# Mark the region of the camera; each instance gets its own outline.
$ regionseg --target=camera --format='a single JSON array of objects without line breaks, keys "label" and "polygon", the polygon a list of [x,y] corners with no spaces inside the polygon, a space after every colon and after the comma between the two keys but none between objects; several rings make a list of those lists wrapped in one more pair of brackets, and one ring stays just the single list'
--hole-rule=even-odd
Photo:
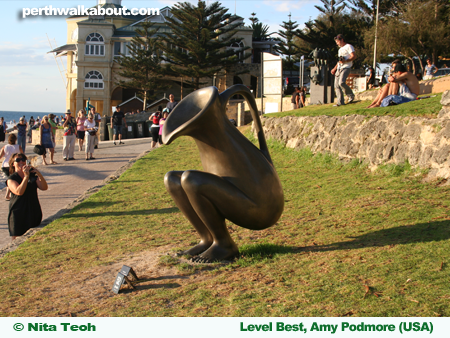
[{"label": "camera", "polygon": [[338,57],[338,61],[345,61],[345,58],[343,56],[339,56],[341,57]]}]

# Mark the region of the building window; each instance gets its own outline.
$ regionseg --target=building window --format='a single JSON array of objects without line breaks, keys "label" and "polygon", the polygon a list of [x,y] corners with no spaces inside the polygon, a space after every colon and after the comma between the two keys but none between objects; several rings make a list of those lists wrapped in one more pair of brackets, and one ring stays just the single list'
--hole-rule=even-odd
[{"label": "building window", "polygon": [[239,59],[239,63],[244,63],[244,58],[245,54],[243,50],[244,46],[243,42],[241,41],[239,42],[235,42],[229,46],[229,48],[234,50],[235,52],[235,53]]},{"label": "building window", "polygon": [[86,55],[103,56],[105,55],[105,51],[104,40],[102,36],[100,34],[96,33],[92,33],[87,36],[86,40],[85,53]]},{"label": "building window", "polygon": [[85,81],[84,88],[87,89],[102,89],[104,88],[103,77],[101,73],[97,71],[89,71],[85,77]]}]

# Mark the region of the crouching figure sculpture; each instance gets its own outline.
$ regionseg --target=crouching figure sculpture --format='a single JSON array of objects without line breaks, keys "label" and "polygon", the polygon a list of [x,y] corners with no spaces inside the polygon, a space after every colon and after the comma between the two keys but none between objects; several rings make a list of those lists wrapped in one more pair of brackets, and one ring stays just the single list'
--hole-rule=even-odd
[{"label": "crouching figure sculpture", "polygon": [[[198,232],[201,240],[197,245],[179,254],[194,256],[192,260],[198,262],[210,262],[233,259],[239,255],[238,247],[232,239],[226,227],[225,218],[244,228],[255,230],[262,230],[275,224],[282,214],[284,203],[283,190],[269,154],[257,109],[255,100],[248,88],[242,85],[235,85],[220,94],[216,87],[202,88],[192,93],[182,100],[171,113],[164,124],[162,135],[163,143],[169,144],[179,136],[188,135],[194,139],[199,150],[204,171],[191,170],[181,171],[170,171],[165,176],[165,185],[178,207]],[[252,117],[255,123],[260,149],[256,147],[231,124],[225,113],[229,98],[237,94],[244,96],[251,108]]]}]

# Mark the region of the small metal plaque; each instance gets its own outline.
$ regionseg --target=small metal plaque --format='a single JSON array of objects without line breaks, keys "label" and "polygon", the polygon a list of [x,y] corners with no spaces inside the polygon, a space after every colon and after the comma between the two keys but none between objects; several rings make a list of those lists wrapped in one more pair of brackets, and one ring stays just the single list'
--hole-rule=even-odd
[{"label": "small metal plaque", "polygon": [[122,285],[125,281],[125,276],[119,272],[116,278],[113,286],[112,291],[117,294],[120,292],[120,289]]},{"label": "small metal plaque", "polygon": [[133,282],[137,282],[139,279],[136,274],[132,268],[125,265],[124,265],[118,273],[113,286],[112,291],[117,294],[120,292],[120,289],[122,285],[126,283],[131,289],[135,289],[134,288]]}]

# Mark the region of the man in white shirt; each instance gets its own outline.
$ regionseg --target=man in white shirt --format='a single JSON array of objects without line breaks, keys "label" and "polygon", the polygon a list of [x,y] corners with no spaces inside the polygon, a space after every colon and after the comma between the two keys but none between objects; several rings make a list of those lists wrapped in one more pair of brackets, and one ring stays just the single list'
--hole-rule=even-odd
[{"label": "man in white shirt", "polygon": [[331,70],[331,74],[335,76],[335,87],[337,99],[337,104],[334,106],[340,106],[345,104],[344,97],[344,92],[348,97],[348,103],[354,102],[354,94],[350,87],[346,84],[346,80],[350,72],[352,65],[352,61],[356,59],[355,50],[353,46],[345,42],[344,38],[342,34],[338,34],[335,38],[335,42],[340,48],[338,54],[339,60],[335,67]]}]

